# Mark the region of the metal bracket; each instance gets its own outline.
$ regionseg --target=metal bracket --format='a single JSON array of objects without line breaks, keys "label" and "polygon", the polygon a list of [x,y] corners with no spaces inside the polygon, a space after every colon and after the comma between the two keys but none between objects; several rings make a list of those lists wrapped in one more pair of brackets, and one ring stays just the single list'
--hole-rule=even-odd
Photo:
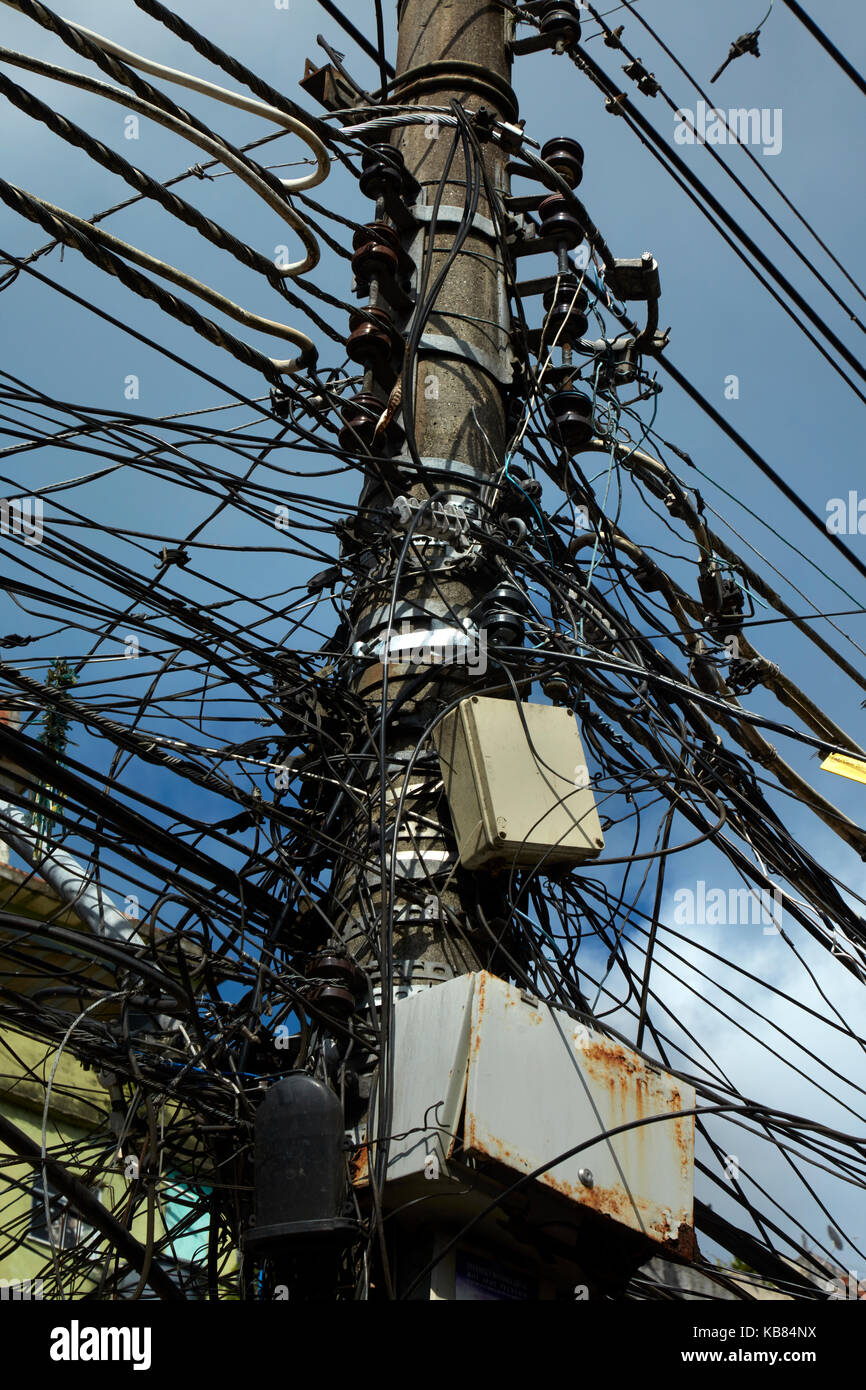
[{"label": "metal bracket", "polygon": [[[491,483],[494,477],[492,473],[455,460],[429,456],[421,456],[421,461],[425,471],[433,477],[439,476],[444,478],[470,482],[483,486]],[[406,452],[389,458],[388,462],[399,469],[406,468],[410,469],[417,475],[416,464]]]},{"label": "metal bracket", "polygon": [[[446,205],[439,208],[436,219],[437,223],[451,224],[463,222],[465,214],[463,208],[452,205]],[[480,214],[476,214],[473,218],[471,223],[472,229],[481,233],[494,240],[498,240],[498,233],[492,220]],[[409,210],[415,221],[430,223],[433,218],[434,207],[417,202]]]},{"label": "metal bracket", "polygon": [[419,343],[419,350],[460,358],[485,371],[496,381],[504,385],[510,385],[514,378],[514,360],[512,355],[501,358],[476,347],[463,339],[445,335],[425,333]]},{"label": "metal bracket", "polygon": [[[406,622],[418,622],[420,629],[434,630],[437,624],[456,631],[454,618],[450,607],[446,601],[434,597],[426,599],[405,599],[396,603],[392,613],[390,604],[385,604],[361,614],[354,627],[353,639],[355,643],[368,641],[371,634],[379,634],[384,627]],[[463,631],[473,636],[476,630],[470,620],[466,619]]]}]

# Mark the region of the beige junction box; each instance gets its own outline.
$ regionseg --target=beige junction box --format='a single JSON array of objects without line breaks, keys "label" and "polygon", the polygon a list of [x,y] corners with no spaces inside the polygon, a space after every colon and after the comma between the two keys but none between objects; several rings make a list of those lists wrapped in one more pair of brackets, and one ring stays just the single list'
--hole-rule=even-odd
[{"label": "beige junction box", "polygon": [[462,865],[469,869],[493,864],[528,866],[575,864],[597,857],[605,845],[579,733],[574,715],[565,708],[478,696],[468,697],[437,726],[434,736]]}]

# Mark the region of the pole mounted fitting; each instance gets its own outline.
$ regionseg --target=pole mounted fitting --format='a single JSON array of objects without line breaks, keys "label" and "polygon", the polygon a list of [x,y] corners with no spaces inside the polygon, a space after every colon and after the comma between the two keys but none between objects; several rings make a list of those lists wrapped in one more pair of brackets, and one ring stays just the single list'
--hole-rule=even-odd
[{"label": "pole mounted fitting", "polygon": [[573,272],[559,278],[558,284],[552,286],[543,294],[543,303],[546,314],[543,331],[543,339],[549,343],[555,338],[560,346],[566,343],[572,344],[582,338],[588,327],[588,320],[585,313],[588,302],[587,292],[582,288],[578,289],[579,281]]},{"label": "pole mounted fitting", "polygon": [[621,301],[643,301],[647,303],[647,322],[643,330],[635,340],[636,349],[652,354],[661,351],[666,344],[668,333],[658,334],[658,303],[661,293],[661,289],[658,263],[648,250],[638,260],[616,259],[611,267],[606,267],[605,280],[610,291]]},{"label": "pole mounted fitting", "polygon": [[394,229],[384,222],[374,222],[356,231],[353,236],[352,269],[358,282],[369,282],[383,275],[396,276],[399,266],[399,239]]},{"label": "pole mounted fitting", "polygon": [[573,390],[557,391],[545,400],[544,407],[550,421],[553,439],[571,455],[583,451],[595,433],[592,416],[592,399],[584,393]]},{"label": "pole mounted fitting", "polygon": [[710,80],[712,85],[722,74],[730,63],[741,56],[751,54],[756,57],[760,57],[758,41],[761,30],[759,29],[742,35],[732,43],[727,57]]},{"label": "pole mounted fitting", "polygon": [[627,77],[636,82],[639,91],[643,94],[654,98],[661,89],[661,85],[650,72],[646,69],[640,60],[633,60],[622,67]]},{"label": "pole mounted fitting", "polygon": [[546,142],[542,147],[539,157],[557,173],[572,190],[576,189],[583,180],[584,150],[578,142],[568,137],[557,137]]},{"label": "pole mounted fitting", "polygon": [[391,454],[401,446],[404,438],[403,430],[392,419],[380,430],[379,423],[386,410],[386,403],[371,393],[360,393],[341,408],[343,427],[338,434],[339,446],[344,452],[363,456],[369,454]]},{"label": "pole mounted fitting", "polygon": [[459,550],[466,550],[472,543],[469,533],[470,518],[463,506],[452,501],[436,501],[425,505],[417,498],[401,494],[395,500],[389,514],[397,529],[406,530],[413,525],[413,535],[436,537],[449,543]]},{"label": "pole mounted fitting", "polygon": [[539,29],[541,34],[552,41],[556,52],[562,53],[579,41],[581,36],[581,24],[578,6],[573,0],[553,0],[540,6],[539,21]]},{"label": "pole mounted fitting", "polygon": [[353,1015],[366,990],[365,976],[350,955],[337,950],[324,950],[313,955],[307,963],[305,973],[308,985],[305,991],[307,1000],[342,1021]]},{"label": "pole mounted fitting", "polygon": [[648,250],[638,259],[615,259],[613,268],[606,273],[606,284],[613,294],[621,301],[646,301],[657,300],[661,293],[659,269],[658,263]]},{"label": "pole mounted fitting", "polygon": [[385,367],[403,348],[403,339],[396,329],[387,311],[381,308],[354,309],[350,314],[349,325],[350,331],[345,343],[347,355],[352,361],[374,369]]},{"label": "pole mounted fitting", "polygon": [[698,577],[698,585],[702,603],[704,607],[706,625],[715,633],[721,636],[739,632],[746,617],[754,612],[753,604],[749,613],[745,612],[745,594],[735,578],[726,574],[715,559],[701,565]]},{"label": "pole mounted fitting", "polygon": [[540,237],[545,240],[552,239],[567,250],[575,250],[585,240],[585,229],[573,206],[565,195],[555,194],[543,200],[539,208],[540,223]]},{"label": "pole mounted fitting", "polygon": [[528,607],[526,597],[520,588],[511,583],[503,582],[490,591],[476,606],[471,615],[480,630],[485,633],[488,647],[517,647],[523,644],[525,636],[525,619]]},{"label": "pole mounted fitting", "polygon": [[411,277],[411,263],[403,250],[398,233],[388,222],[378,220],[356,230],[353,235],[353,254],[351,260],[355,281],[354,290],[357,295],[369,294],[372,283],[377,284],[379,304],[384,300],[400,314],[406,314],[411,308],[412,302],[408,293]]},{"label": "pole mounted fitting", "polygon": [[387,203],[396,198],[409,206],[418,200],[421,191],[418,181],[406,170],[402,152],[390,144],[376,144],[368,147],[362,154],[362,172],[359,179],[359,189],[363,195],[376,201],[381,198]]},{"label": "pole mounted fitting", "polygon": [[638,378],[638,352],[635,339],[627,337],[615,340],[610,344],[607,352],[601,355],[598,379],[599,390],[611,390],[629,384]]}]

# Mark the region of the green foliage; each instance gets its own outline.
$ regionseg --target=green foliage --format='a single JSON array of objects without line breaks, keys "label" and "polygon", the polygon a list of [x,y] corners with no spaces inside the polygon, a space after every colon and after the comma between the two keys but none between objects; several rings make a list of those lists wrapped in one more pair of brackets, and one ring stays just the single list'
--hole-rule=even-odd
[{"label": "green foliage", "polygon": [[[70,721],[68,716],[53,708],[44,711],[39,742],[60,760],[66,748]],[[64,691],[77,682],[77,677],[65,659],[58,658],[49,665],[47,684],[50,688]]]}]

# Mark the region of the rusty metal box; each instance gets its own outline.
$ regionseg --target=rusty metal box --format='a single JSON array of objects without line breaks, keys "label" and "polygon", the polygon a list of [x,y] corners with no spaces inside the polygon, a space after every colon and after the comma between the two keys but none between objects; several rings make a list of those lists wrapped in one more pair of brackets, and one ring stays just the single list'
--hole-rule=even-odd
[{"label": "rusty metal box", "polygon": [[492,864],[512,865],[577,864],[597,856],[605,847],[579,732],[571,711],[557,707],[475,696],[466,699],[440,723],[434,736],[462,865],[469,869]]},{"label": "rusty metal box", "polygon": [[654,1068],[624,1045],[527,996],[518,988],[482,971],[476,976],[464,1124],[465,1151],[495,1159],[511,1169],[530,1172],[599,1134],[625,1127],[620,1133],[588,1145],[543,1173],[537,1180],[566,1197],[648,1237],[665,1248],[690,1249],[693,1223],[694,1116],[676,1116],[695,1105],[695,1089],[660,1069]]},{"label": "rusty metal box", "polygon": [[[430,1201],[439,1183],[462,1190],[473,1181],[474,1164],[519,1175],[550,1165],[536,1180],[545,1190],[613,1222],[611,1230],[643,1235],[658,1254],[693,1255],[694,1116],[695,1092],[689,1084],[650,1064],[626,1046],[529,997],[519,988],[483,971],[461,977],[398,1001],[395,1006],[394,1090],[385,1202],[401,1201],[419,1177]],[[355,1183],[367,1183],[366,1144],[355,1161]]]}]

